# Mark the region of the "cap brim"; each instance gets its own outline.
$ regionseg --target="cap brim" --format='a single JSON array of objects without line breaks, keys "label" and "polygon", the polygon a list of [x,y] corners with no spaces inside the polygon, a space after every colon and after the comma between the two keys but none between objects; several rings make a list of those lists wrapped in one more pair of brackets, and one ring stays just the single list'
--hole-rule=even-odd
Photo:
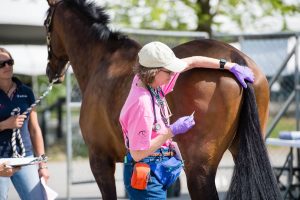
[{"label": "cap brim", "polygon": [[166,66],[162,66],[165,68],[173,72],[180,72],[184,70],[187,66],[187,63],[182,60],[178,58],[175,58],[171,63]]}]

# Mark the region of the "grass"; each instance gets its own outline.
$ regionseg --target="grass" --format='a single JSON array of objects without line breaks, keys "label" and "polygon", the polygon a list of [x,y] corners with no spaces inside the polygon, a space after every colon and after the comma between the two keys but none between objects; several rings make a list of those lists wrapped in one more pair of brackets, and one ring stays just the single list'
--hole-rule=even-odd
[{"label": "grass", "polygon": [[[270,137],[278,137],[280,131],[296,131],[296,121],[295,117],[282,117],[271,133]],[[271,123],[273,119],[270,116],[268,126]]]},{"label": "grass", "polygon": [[[66,160],[67,158],[67,148],[65,139],[61,139],[63,140],[59,140],[54,144],[52,145],[47,148],[47,155],[50,161],[59,161]],[[88,158],[88,152],[87,147],[84,142],[84,141],[79,139],[75,140],[73,138],[72,151],[73,156],[72,159],[75,160],[84,159]]]},{"label": "grass", "polygon": [[56,140],[58,141],[54,144],[48,147],[47,146],[46,153],[48,157],[49,161],[59,161],[66,160],[66,142],[63,140]]}]

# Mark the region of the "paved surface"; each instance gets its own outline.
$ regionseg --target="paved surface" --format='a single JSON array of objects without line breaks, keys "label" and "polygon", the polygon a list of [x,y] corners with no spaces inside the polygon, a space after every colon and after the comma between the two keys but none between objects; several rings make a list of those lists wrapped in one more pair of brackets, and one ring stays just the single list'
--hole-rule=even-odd
[{"label": "paved surface", "polygon": [[[48,185],[53,189],[59,194],[58,199],[67,199],[67,169],[66,162],[63,161],[59,162],[55,162],[50,159],[49,164],[49,170],[51,176]],[[227,152],[221,161],[216,180],[216,185],[220,196],[220,200],[224,199],[224,197],[230,183],[230,179],[232,174],[232,170],[233,162],[230,154]],[[101,199],[101,195],[95,182],[91,183],[71,185],[70,192],[72,199]],[[72,176],[72,182],[85,181],[94,181],[89,165],[88,160],[81,160],[79,161],[73,161],[72,164],[73,175]],[[122,176],[123,168],[122,164],[118,162],[115,176],[116,178],[116,182],[118,199],[127,199],[123,196],[125,196]],[[168,198],[171,200],[186,200],[190,199],[187,188],[185,175],[186,174],[182,173],[180,178],[181,182],[181,196],[178,198]],[[9,200],[18,200],[19,198],[16,192],[12,186],[9,193]],[[280,154],[285,155],[286,149],[279,149]],[[278,162],[282,162],[282,158],[281,161],[275,161]]]}]

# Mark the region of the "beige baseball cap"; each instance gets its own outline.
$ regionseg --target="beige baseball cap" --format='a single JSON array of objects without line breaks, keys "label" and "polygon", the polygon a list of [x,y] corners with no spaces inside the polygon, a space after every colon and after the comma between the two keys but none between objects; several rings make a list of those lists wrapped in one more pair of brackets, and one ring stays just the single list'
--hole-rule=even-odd
[{"label": "beige baseball cap", "polygon": [[163,43],[156,41],[147,44],[142,47],[138,54],[139,62],[142,66],[149,68],[154,68],[163,67],[173,72],[180,72],[186,68],[187,64],[187,63],[176,57],[174,53],[168,46]]}]

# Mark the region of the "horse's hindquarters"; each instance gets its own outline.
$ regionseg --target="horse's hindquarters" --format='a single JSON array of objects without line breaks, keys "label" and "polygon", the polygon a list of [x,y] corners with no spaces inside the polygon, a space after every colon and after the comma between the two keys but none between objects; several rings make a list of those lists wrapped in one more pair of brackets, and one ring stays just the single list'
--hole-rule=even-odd
[{"label": "horse's hindquarters", "polygon": [[[236,128],[239,115],[239,110],[242,97],[242,89],[229,72],[210,70],[212,69],[195,69],[184,73],[180,76],[177,82],[172,95],[172,110],[174,114],[173,121],[182,116],[191,114],[195,110],[195,118],[196,124],[190,132],[197,132],[197,135],[185,134],[184,137],[194,137],[199,138],[197,142],[207,142],[211,139],[215,140],[214,142],[220,149],[221,145],[216,143],[216,140],[222,142],[223,148],[225,150],[230,142]],[[192,146],[195,141],[193,141]]]},{"label": "horse's hindquarters", "polygon": [[[187,133],[175,138],[178,142],[185,161],[186,172],[188,179],[189,188],[201,188],[203,189],[193,191],[191,195],[201,196],[201,199],[208,195],[206,199],[211,199],[212,193],[215,193],[214,179],[217,167],[223,154],[230,145],[235,135],[238,121],[240,105],[242,98],[242,89],[229,72],[219,71],[208,69],[194,69],[183,73],[179,78],[170,99],[172,107],[172,111],[175,115],[171,118],[174,122],[177,118],[190,114],[194,111],[196,125]],[[211,183],[211,187],[201,187]]]}]

